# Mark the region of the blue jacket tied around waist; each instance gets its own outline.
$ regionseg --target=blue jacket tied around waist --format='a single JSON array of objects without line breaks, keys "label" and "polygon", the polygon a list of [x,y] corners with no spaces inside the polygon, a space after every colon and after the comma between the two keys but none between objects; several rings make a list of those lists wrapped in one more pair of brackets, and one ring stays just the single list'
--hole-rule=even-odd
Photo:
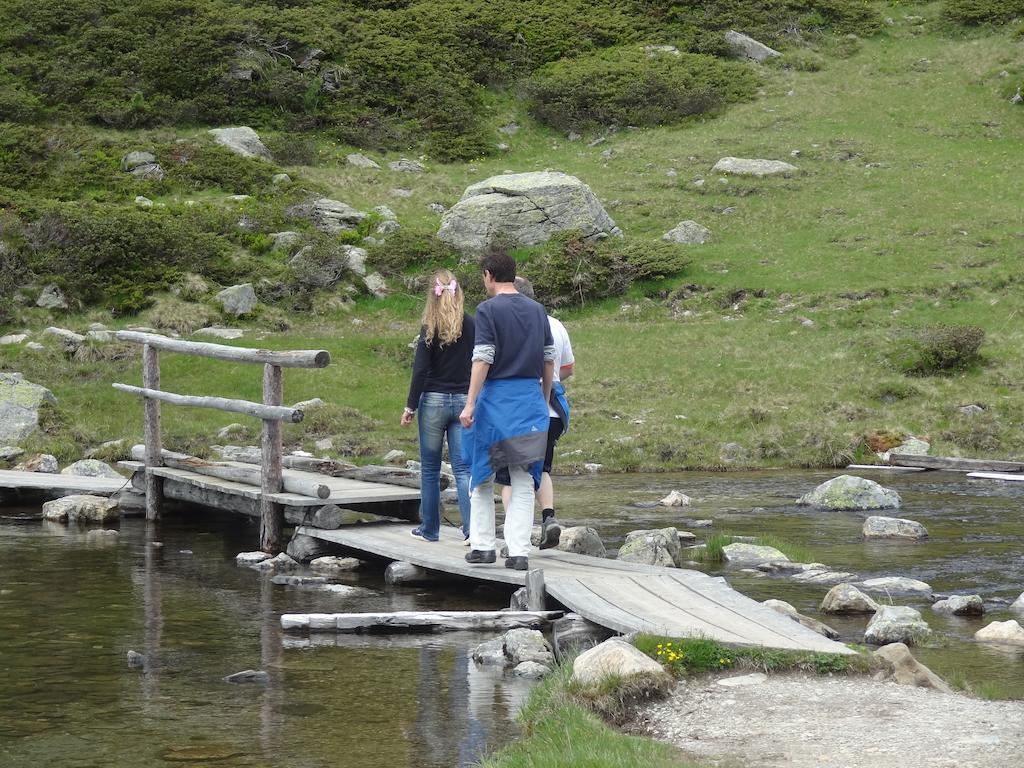
[{"label": "blue jacket tied around waist", "polygon": [[470,469],[470,489],[475,488],[494,474],[497,468],[509,466],[525,466],[533,476],[535,487],[539,487],[547,441],[548,412],[539,383],[536,378],[511,378],[507,379],[486,380],[476,403],[473,426],[462,430],[462,455]]}]

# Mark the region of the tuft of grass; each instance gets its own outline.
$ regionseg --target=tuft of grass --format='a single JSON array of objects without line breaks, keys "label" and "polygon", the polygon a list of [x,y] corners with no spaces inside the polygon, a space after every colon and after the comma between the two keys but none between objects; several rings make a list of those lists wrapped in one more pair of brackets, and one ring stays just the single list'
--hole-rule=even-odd
[{"label": "tuft of grass", "polygon": [[[736,535],[729,533],[717,533],[707,539],[703,548],[694,551],[693,557],[696,561],[704,563],[720,563],[724,561],[723,548],[739,540]],[[806,548],[775,536],[756,537],[752,543],[756,545],[772,547],[778,550],[788,557],[792,562],[811,562],[811,554]]]},{"label": "tuft of grass", "polygon": [[649,656],[664,663],[666,656],[665,649],[670,646],[678,660],[666,665],[666,669],[677,677],[681,677],[733,668],[768,672],[799,671],[820,674],[858,674],[870,671],[871,665],[870,657],[862,652],[855,656],[850,656],[809,652],[799,652],[762,648],[727,647],[716,641],[704,638],[671,638],[642,634],[636,638],[635,646]]},{"label": "tuft of grass", "polygon": [[586,702],[582,704],[571,681],[571,665],[566,664],[559,667],[543,682],[534,689],[520,713],[523,737],[491,755],[481,763],[482,768],[526,768],[534,766],[549,768],[577,768],[581,766],[647,766],[651,768],[696,768],[696,764],[680,760],[677,752],[669,745],[620,733],[601,719]]}]

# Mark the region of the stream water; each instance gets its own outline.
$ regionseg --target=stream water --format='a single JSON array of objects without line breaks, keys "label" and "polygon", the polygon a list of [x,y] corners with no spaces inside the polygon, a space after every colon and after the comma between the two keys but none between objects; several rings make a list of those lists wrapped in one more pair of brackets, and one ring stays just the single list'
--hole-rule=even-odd
[{"label": "stream water", "polygon": [[[234,565],[235,553],[253,548],[254,527],[206,512],[166,518],[154,532],[141,519],[122,520],[118,537],[103,540],[82,530],[39,521],[37,509],[4,508],[0,522],[0,767],[52,765],[62,768],[197,765],[309,768],[342,765],[390,768],[470,765],[482,754],[517,737],[516,712],[530,684],[474,667],[468,653],[490,635],[463,633],[436,636],[332,637],[324,647],[292,642],[279,631],[279,614],[294,611],[383,611],[448,608],[488,609],[507,605],[508,591],[454,586],[430,590],[385,587],[379,570],[362,571],[340,580],[367,590],[357,597],[275,585],[255,571]],[[692,519],[713,519],[713,529],[692,529],[701,537],[712,531],[748,535],[772,535],[804,547],[814,560],[863,576],[903,575],[925,580],[939,593],[979,593],[991,608],[983,619],[942,618],[918,600],[894,599],[919,608],[942,642],[915,653],[938,673],[972,682],[998,681],[1002,688],[1024,692],[1024,653],[972,642],[972,633],[992,620],[1012,618],[1005,605],[1024,590],[1024,485],[969,480],[961,475],[929,473],[875,478],[901,492],[905,506],[896,514],[925,523],[932,538],[917,544],[867,544],[859,536],[864,514],[814,512],[794,505],[793,500],[833,474],[777,471],[773,473],[592,476],[556,479],[561,518],[566,525],[593,525],[613,552],[628,530],[674,525],[685,530]],[[733,586],[756,599],[781,598],[835,626],[847,641],[860,641],[866,620],[817,616],[817,606],[827,588],[725,570]],[[659,499],[675,488],[694,498],[691,508],[637,509],[632,503]],[[267,670],[267,685],[225,683],[222,677],[246,669]],[[128,668],[129,649],[147,656],[146,670]]]}]

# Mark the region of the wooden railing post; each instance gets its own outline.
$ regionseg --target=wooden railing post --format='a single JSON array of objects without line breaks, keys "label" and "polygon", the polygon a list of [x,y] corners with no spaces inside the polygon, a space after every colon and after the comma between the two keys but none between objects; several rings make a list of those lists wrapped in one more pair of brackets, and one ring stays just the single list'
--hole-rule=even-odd
[{"label": "wooden railing post", "polygon": [[[160,401],[150,398],[144,398],[144,427],[146,478],[146,520],[156,520],[160,518],[163,490],[163,480],[148,470],[152,467],[162,466],[161,449],[161,424]],[[160,385],[159,351],[148,344],[143,344],[143,383],[145,388],[158,390]]]},{"label": "wooden railing post", "polygon": [[[283,506],[274,502],[270,496],[281,492],[283,485],[282,458],[282,438],[280,421],[264,419],[262,423],[262,468],[263,472],[261,491],[261,550],[276,555],[282,548]],[[267,363],[264,368],[263,391],[263,405],[281,406],[283,401],[283,379],[281,367]]]}]

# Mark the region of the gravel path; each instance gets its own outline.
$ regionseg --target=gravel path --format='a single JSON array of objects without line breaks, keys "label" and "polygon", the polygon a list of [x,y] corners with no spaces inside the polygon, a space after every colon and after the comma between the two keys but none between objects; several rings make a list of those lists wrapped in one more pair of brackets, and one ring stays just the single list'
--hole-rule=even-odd
[{"label": "gravel path", "polygon": [[712,765],[757,768],[1001,768],[1024,765],[1024,702],[994,702],[871,680],[865,677],[833,678],[785,674],[768,676],[763,682],[726,687],[716,678],[681,681],[670,698],[640,708],[627,730],[672,743],[699,762]]}]

